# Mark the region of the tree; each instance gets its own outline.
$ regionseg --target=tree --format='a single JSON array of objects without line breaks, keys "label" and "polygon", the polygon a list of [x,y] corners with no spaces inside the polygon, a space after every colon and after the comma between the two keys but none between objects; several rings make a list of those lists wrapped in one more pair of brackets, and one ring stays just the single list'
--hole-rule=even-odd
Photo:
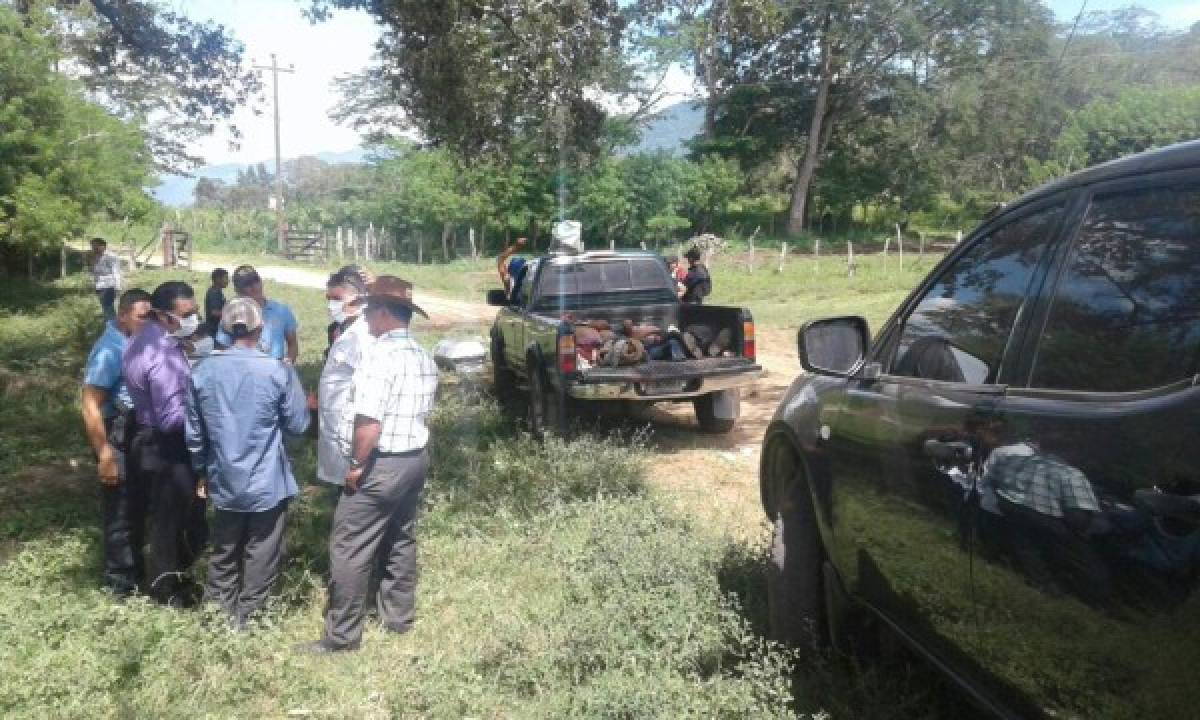
[{"label": "tree", "polygon": [[337,115],[381,136],[393,136],[405,126],[416,129],[433,144],[447,145],[467,157],[489,152],[507,155],[524,142],[537,141],[553,156],[565,147],[573,153],[594,153],[604,128],[605,112],[594,97],[594,91],[618,89],[628,81],[620,50],[626,17],[615,0],[315,0],[313,14],[322,18],[333,8],[355,8],[371,13],[388,28],[377,47],[379,64],[343,84],[345,103]]},{"label": "tree", "polygon": [[125,121],[143,124],[149,147],[161,170],[181,171],[195,165],[199,160],[188,153],[188,145],[197,138],[211,133],[216,123],[230,119],[237,107],[257,95],[262,88],[257,74],[243,64],[243,46],[222,25],[196,22],[154,0],[17,0],[15,6],[28,28],[55,36],[63,60],[58,67],[79,80],[91,95]]},{"label": "tree", "polygon": [[620,161],[607,157],[595,164],[580,183],[578,205],[584,224],[585,236],[600,237],[606,245],[614,240],[621,229],[629,224],[634,207],[633,196],[635,189],[628,184],[622,175]]},{"label": "tree", "polygon": [[1091,102],[1073,115],[1069,124],[1059,136],[1053,157],[1041,162],[1034,158],[1029,158],[1031,182],[1041,182],[1092,165],[1146,150],[1200,137],[1200,86],[1181,87],[1128,88],[1112,100],[1107,98]]},{"label": "tree", "polygon": [[53,70],[61,59],[51,42],[25,25],[14,11],[0,6],[0,96],[5,99],[0,112],[0,243],[33,251],[60,243],[63,239],[81,232],[87,219],[94,213],[138,218],[152,207],[142,190],[149,177],[150,159],[140,130],[108,114],[104,109],[84,99],[82,89]]}]

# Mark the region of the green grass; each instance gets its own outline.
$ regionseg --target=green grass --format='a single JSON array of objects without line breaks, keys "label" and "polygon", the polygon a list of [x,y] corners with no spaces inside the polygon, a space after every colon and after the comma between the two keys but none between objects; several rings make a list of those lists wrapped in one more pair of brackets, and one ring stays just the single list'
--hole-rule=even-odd
[{"label": "green grass", "polygon": [[[745,577],[759,577],[757,557],[665,507],[643,484],[644,450],[622,438],[591,438],[537,445],[519,433],[489,398],[469,383],[446,384],[434,421],[434,464],[422,515],[419,623],[412,634],[396,639],[370,625],[360,654],[319,659],[295,654],[291,645],[319,636],[332,505],[324,488],[313,487],[314,454],[307,439],[293,447],[296,472],[304,488],[289,517],[289,559],[276,601],[250,635],[232,634],[210,613],[163,610],[141,599],[116,604],[99,590],[100,542],[97,491],[79,428],[76,398],[82,354],[101,324],[94,298],[75,280],[49,287],[6,281],[0,313],[1,412],[0,538],[0,716],[30,718],[181,717],[792,717],[788,656],[764,643],[742,598],[752,605],[762,597],[745,591]],[[324,344],[321,293],[269,286],[269,294],[292,304],[301,320],[302,371],[312,378]],[[169,275],[157,272],[136,275],[132,283],[150,287]]]}]

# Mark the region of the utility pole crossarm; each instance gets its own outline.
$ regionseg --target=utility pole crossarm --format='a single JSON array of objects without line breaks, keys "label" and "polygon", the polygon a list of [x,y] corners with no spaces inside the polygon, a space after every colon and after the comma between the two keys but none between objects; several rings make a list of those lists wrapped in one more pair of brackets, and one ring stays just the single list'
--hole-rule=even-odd
[{"label": "utility pole crossarm", "polygon": [[285,251],[285,227],[283,203],[283,190],[281,166],[279,93],[279,72],[295,73],[294,65],[290,64],[285,68],[278,65],[276,53],[270,54],[271,62],[270,66],[253,65],[254,69],[272,71],[274,119],[275,161],[275,206],[277,226],[277,248],[281,253]]}]

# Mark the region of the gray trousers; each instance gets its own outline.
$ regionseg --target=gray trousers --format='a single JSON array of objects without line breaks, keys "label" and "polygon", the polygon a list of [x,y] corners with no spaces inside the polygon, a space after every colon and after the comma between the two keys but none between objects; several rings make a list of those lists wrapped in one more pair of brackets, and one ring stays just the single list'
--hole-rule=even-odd
[{"label": "gray trousers", "polygon": [[376,601],[380,620],[387,628],[400,632],[408,630],[413,623],[417,577],[417,550],[414,532],[420,497],[429,467],[429,454],[423,449],[406,455],[374,458],[367,466],[355,493],[342,493],[335,511],[330,544],[331,581],[325,621],[324,642],[335,647],[357,646],[361,639],[372,570],[380,568],[380,580]]},{"label": "gray trousers", "polygon": [[284,532],[288,502],[284,500],[268,511],[242,513],[215,509],[210,537],[212,547],[205,590],[205,600],[217,605],[231,617],[235,624],[241,626],[264,605],[271,589],[279,574],[285,551]]}]

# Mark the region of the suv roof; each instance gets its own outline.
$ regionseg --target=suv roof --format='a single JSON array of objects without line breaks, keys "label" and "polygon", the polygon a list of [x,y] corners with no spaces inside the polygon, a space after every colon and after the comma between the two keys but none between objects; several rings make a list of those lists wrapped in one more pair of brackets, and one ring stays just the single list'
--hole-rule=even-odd
[{"label": "suv roof", "polygon": [[1004,210],[1015,208],[1065,190],[1124,177],[1200,166],[1200,140],[1193,140],[1120,158],[1085,169],[1038,187],[1004,206]]}]

